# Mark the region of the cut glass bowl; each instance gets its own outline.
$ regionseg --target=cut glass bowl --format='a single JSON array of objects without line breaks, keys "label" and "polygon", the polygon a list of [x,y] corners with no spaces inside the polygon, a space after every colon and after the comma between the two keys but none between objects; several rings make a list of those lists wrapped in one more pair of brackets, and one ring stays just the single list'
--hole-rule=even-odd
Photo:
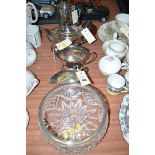
[{"label": "cut glass bowl", "polygon": [[53,89],[48,92],[44,97],[40,105],[39,110],[39,123],[41,130],[46,138],[48,139],[49,143],[53,144],[54,147],[61,151],[68,153],[77,153],[84,152],[88,151],[97,145],[101,141],[105,134],[108,126],[108,117],[107,106],[105,103],[103,95],[97,90],[92,86],[88,85],[86,86],[82,86],[79,84],[68,84],[66,85],[60,85]]}]

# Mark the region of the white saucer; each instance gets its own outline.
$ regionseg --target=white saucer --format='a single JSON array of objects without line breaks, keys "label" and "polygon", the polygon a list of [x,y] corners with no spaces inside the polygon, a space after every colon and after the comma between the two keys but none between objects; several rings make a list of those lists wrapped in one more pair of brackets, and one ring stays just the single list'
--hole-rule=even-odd
[{"label": "white saucer", "polygon": [[118,39],[119,40],[120,40],[125,43],[128,44],[129,40],[124,34],[119,34],[121,33],[117,27],[115,23],[115,20],[105,23],[102,25],[101,26],[98,30],[97,32],[98,34],[99,39],[103,42],[105,42],[113,39],[113,36],[114,32],[117,32],[119,36]]},{"label": "white saucer", "polygon": [[121,130],[123,134],[123,136],[127,143],[129,143],[129,94],[126,94],[124,97],[120,107],[119,118],[120,122]]},{"label": "white saucer", "polygon": [[36,50],[31,49],[27,49],[26,52],[26,67],[28,67],[32,65],[36,60],[37,59],[37,55],[35,51]]},{"label": "white saucer", "polygon": [[30,120],[29,115],[27,111],[26,109],[26,127],[27,127],[29,123],[29,118]]}]

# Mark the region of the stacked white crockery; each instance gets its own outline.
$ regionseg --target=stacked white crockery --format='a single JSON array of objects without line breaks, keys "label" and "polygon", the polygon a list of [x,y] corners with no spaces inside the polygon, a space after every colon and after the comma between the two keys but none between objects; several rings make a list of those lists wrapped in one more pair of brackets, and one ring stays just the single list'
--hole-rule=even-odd
[{"label": "stacked white crockery", "polygon": [[[129,92],[129,43],[129,30],[128,32],[129,26],[129,15],[124,13],[120,13],[115,16],[115,20],[109,22],[105,24],[104,24],[99,28],[98,33],[99,38],[104,42],[102,49],[106,56],[104,56],[100,59],[99,63],[99,67],[100,71],[102,74],[107,76],[107,92],[111,95],[117,95],[123,92]],[[120,128],[122,132],[123,136],[127,143],[129,143],[129,94],[126,94],[123,98],[122,102],[120,106],[119,118],[120,122]],[[121,69],[126,69],[126,71],[123,76],[119,73]]]},{"label": "stacked white crockery", "polygon": [[[120,13],[115,16],[115,20],[108,23],[104,24],[99,28],[98,33],[100,39],[104,42],[102,46],[102,49],[105,54],[99,61],[99,66],[100,72],[104,75],[108,76],[107,79],[107,91],[112,95],[116,95],[122,92],[128,92],[129,86],[129,49],[128,45],[119,38],[120,35],[124,35],[129,40],[128,36],[129,16],[128,14]],[[119,72],[123,69],[127,70],[124,76],[120,75],[119,76]]]}]

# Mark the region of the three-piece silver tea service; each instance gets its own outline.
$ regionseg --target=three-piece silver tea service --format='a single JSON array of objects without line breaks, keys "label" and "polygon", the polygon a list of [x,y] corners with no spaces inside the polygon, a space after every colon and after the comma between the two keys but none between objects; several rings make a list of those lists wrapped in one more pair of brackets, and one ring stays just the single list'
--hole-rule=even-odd
[{"label": "three-piece silver tea service", "polygon": [[[109,121],[109,113],[108,115],[109,108],[106,103],[105,96],[96,88],[92,86],[87,76],[87,65],[95,60],[97,56],[96,52],[90,52],[87,48],[83,47],[83,44],[87,43],[87,38],[80,32],[87,27],[91,34],[92,26],[90,22],[82,25],[72,23],[71,12],[72,14],[71,4],[66,1],[62,1],[60,4],[60,22],[59,26],[53,29],[42,29],[51,43],[51,54],[57,63],[56,59],[59,59],[62,63],[62,67],[60,71],[48,79],[48,82],[52,84],[57,84],[54,88],[48,91],[43,98],[39,107],[38,116],[39,126],[41,131],[48,141],[51,144],[58,150],[68,153],[77,153],[89,151],[101,141],[107,132]],[[99,61],[99,68],[102,74],[107,75],[107,86],[109,94],[116,95],[124,90],[129,91],[125,87],[129,86],[128,73],[125,77],[123,86],[118,73],[123,67],[129,72],[128,62],[127,61],[128,45],[127,45],[115,37],[106,46],[106,58]],[[37,58],[35,51],[36,46],[33,45],[37,39],[36,35],[28,38],[28,34],[27,37],[27,57],[30,56],[27,67],[31,66],[35,61]],[[27,96],[30,95],[33,90],[39,83],[39,81],[35,75],[31,72],[27,71]],[[27,34],[33,26],[30,22],[27,26]],[[117,21],[122,18],[117,17]],[[117,85],[121,86],[121,88],[117,88]],[[30,119],[27,115],[27,121]],[[32,54],[34,58],[33,62],[32,58]],[[111,69],[114,72],[110,73]],[[117,69],[112,69],[117,67]]]}]

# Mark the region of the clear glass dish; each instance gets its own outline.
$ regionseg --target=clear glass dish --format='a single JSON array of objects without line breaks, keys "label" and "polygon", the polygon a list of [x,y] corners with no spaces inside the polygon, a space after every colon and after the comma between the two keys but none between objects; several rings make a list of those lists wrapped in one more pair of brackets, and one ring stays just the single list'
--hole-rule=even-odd
[{"label": "clear glass dish", "polygon": [[105,135],[108,125],[108,118],[107,105],[105,104],[103,95],[97,90],[92,86],[82,86],[79,84],[70,84],[66,85],[60,85],[53,89],[48,92],[44,97],[40,105],[39,110],[39,123],[41,130],[46,138],[48,139],[49,143],[53,144],[54,147],[61,151],[68,153],[77,153],[84,152],[88,151],[97,145]]}]

